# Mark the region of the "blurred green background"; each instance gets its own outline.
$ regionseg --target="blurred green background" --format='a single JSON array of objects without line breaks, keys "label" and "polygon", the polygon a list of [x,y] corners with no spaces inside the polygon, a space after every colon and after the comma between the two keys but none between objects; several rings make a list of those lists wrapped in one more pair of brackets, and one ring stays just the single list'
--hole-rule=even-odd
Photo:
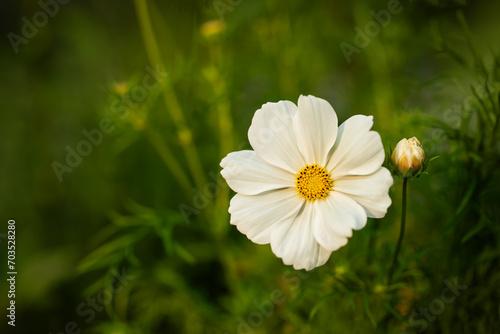
[{"label": "blurred green background", "polygon": [[[7,220],[16,219],[16,329],[1,323],[6,333],[341,333],[499,333],[500,313],[499,137],[498,133],[500,76],[498,2],[430,0],[420,1],[253,1],[247,0],[149,1],[20,1],[6,0],[1,6],[0,157],[1,259],[7,259]],[[227,210],[232,193],[219,175],[221,158],[231,151],[250,148],[246,135],[254,112],[264,103],[287,99],[296,103],[300,94],[313,94],[332,103],[341,123],[354,114],[373,115],[387,151],[403,137],[418,136],[428,156],[441,156],[430,165],[429,174],[409,183],[409,208],[406,234],[393,285],[385,285],[399,230],[401,182],[396,180],[391,192],[393,203],[384,219],[372,220],[323,266],[310,272],[295,271],[273,255],[269,246],[255,245],[230,225]],[[444,303],[442,295],[449,281],[465,286],[451,303]],[[6,279],[0,281],[0,310],[8,307]],[[6,261],[2,260],[2,278],[7,271]],[[352,53],[345,57],[346,44]]]}]

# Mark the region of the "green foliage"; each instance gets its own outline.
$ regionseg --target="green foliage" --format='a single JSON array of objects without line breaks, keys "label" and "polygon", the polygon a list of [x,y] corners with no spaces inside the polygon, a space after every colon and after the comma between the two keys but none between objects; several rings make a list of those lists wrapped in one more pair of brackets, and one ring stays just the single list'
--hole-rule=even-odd
[{"label": "green foliage", "polygon": [[[2,212],[18,216],[20,269],[18,306],[19,328],[24,333],[60,333],[71,320],[86,334],[201,333],[409,333],[495,333],[500,322],[500,215],[498,203],[500,196],[500,64],[497,16],[499,4],[444,1],[401,2],[402,10],[347,61],[339,45],[343,42],[355,45],[357,27],[363,30],[374,14],[389,8],[386,1],[353,2],[205,1],[103,1],[69,3],[15,55],[9,46],[0,51],[4,78],[13,85],[2,91],[1,165],[9,176],[2,179]],[[418,136],[428,157],[439,156],[425,172],[429,175],[408,181],[407,230],[391,285],[386,283],[399,232],[402,181],[396,180],[390,193],[393,203],[384,219],[372,219],[321,267],[309,272],[293,270],[273,254],[269,246],[255,245],[230,224],[227,210],[232,193],[220,175],[219,161],[230,151],[251,149],[246,136],[254,112],[264,103],[287,99],[296,102],[300,94],[312,94],[330,101],[342,122],[354,114],[374,115],[374,130],[379,132],[386,147],[394,147],[401,138]],[[81,130],[99,129],[103,119],[110,119],[114,127],[60,183],[51,166],[52,160],[67,164],[65,146],[75,148],[85,138]],[[91,317],[78,311],[91,309],[87,298],[97,299],[106,297]],[[466,287],[459,295],[442,293],[452,282]],[[14,17],[28,16],[39,8],[34,0]],[[421,309],[436,310],[427,318]]]}]

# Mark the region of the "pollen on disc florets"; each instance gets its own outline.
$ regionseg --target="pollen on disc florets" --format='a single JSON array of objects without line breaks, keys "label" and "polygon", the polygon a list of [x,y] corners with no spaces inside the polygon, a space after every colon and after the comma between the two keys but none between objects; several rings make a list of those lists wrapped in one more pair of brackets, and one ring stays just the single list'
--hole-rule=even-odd
[{"label": "pollen on disc florets", "polygon": [[296,187],[299,194],[302,197],[312,201],[318,199],[327,197],[328,194],[332,188],[333,181],[329,174],[324,167],[319,166],[316,164],[311,165],[307,165],[299,170],[299,171],[296,175]]}]

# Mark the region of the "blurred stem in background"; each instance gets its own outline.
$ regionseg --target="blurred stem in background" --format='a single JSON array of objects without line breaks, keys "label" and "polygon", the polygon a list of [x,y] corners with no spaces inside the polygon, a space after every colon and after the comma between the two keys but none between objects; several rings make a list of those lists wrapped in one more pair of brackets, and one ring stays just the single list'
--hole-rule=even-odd
[{"label": "blurred stem in background", "polygon": [[[394,96],[391,78],[391,67],[389,64],[393,61],[388,54],[387,45],[379,40],[383,37],[377,36],[370,38],[368,43],[362,52],[366,55],[365,58],[371,73],[372,93],[373,101],[376,112],[375,113],[379,119],[388,120],[396,108],[394,104]],[[354,6],[353,14],[357,27],[364,27],[373,18],[367,15],[370,11],[369,5],[363,3],[359,3]],[[378,126],[385,132],[390,130],[390,122],[378,122]]]},{"label": "blurred stem in background", "polygon": [[[226,155],[233,150],[233,123],[230,111],[231,107],[228,95],[226,81],[216,66],[211,65],[203,71],[204,76],[212,88],[215,96],[215,102],[214,111],[218,119],[219,133],[219,142],[220,146],[219,161]],[[227,222],[229,217],[227,209],[227,204],[229,200],[229,187],[220,187],[218,195],[216,199],[214,216],[215,226],[215,232],[217,239],[223,238],[228,226]],[[214,59],[211,63],[218,63]]]},{"label": "blurred stem in background", "polygon": [[[218,36],[206,36],[208,44],[209,65],[202,70],[202,75],[212,90],[213,96],[213,102],[211,110],[218,122],[219,153],[218,162],[230,152],[234,150],[234,132],[233,119],[231,115],[231,105],[229,97],[228,84],[228,78],[224,76],[224,72],[221,70],[225,64],[222,58],[222,50]],[[213,215],[210,219],[212,223],[212,232],[216,242],[215,246],[220,259],[226,269],[224,271],[227,284],[233,292],[239,291],[239,280],[237,276],[236,262],[232,253],[225,251],[226,246],[223,242],[230,227],[229,220],[228,206],[229,198],[229,187],[225,185],[218,188]],[[220,21],[209,21],[207,25],[213,25],[217,26],[217,30],[214,34],[220,33],[225,27],[224,23]]]},{"label": "blurred stem in background", "polygon": [[[228,83],[230,79],[227,71],[223,70],[231,65],[230,60],[223,57],[222,34],[226,27],[225,23],[220,20],[213,20],[204,23],[201,28],[201,33],[205,38],[207,45],[208,64],[201,71],[202,76],[208,85],[211,105],[209,110],[213,118],[217,120],[216,129],[219,142],[219,152],[217,161],[221,161],[228,153],[234,150],[234,128],[233,119],[231,113],[231,104],[229,96]],[[225,185],[218,188],[217,196],[215,199],[215,209],[213,218],[215,238],[221,241],[225,236],[228,230],[229,214],[227,208],[229,200],[229,188]]]},{"label": "blurred stem in background", "polygon": [[[205,190],[208,184],[205,175],[197,150],[193,143],[192,132],[188,126],[183,112],[168,75],[163,92],[164,103],[177,130],[178,139],[185,155],[189,171],[195,181],[195,185],[200,192]],[[229,187],[218,187],[215,204],[211,201],[207,201],[207,207],[203,210],[215,242],[216,254],[223,265],[226,284],[234,291],[237,289],[236,271],[232,255],[224,250],[221,242],[229,228],[227,206],[229,198]],[[228,93],[226,81],[216,66],[211,65],[204,72],[205,78],[213,89],[216,100],[214,109],[218,120],[218,126],[220,145],[220,159],[233,149],[233,122],[231,117]],[[152,66],[159,66],[163,69],[163,62],[155,36],[146,0],[135,0],[135,4],[141,32],[147,55]],[[148,138],[151,143],[160,154],[163,160],[174,175],[181,175],[178,179],[184,188],[190,186],[189,180],[179,167],[174,157],[162,138],[153,129],[148,129]],[[217,45],[212,45],[211,48],[217,48]],[[214,59],[214,63],[221,62]]]},{"label": "blurred stem in background", "polygon": [[157,151],[164,162],[181,185],[186,195],[190,196],[192,193],[192,186],[191,182],[180,165],[175,158],[169,147],[165,143],[164,141],[158,133],[149,127],[145,131],[149,141]]},{"label": "blurred stem in background", "polygon": [[407,183],[408,179],[403,177],[402,200],[401,225],[399,238],[398,241],[391,268],[389,273],[388,282],[387,284],[390,285],[392,280],[393,275],[397,264],[397,258],[400,251],[405,231],[406,216],[407,198]]},{"label": "blurred stem in background", "polygon": [[[202,190],[206,183],[206,178],[196,149],[192,141],[192,133],[187,124],[183,112],[169,78],[167,75],[165,87],[163,91],[164,102],[177,129],[177,136],[186,157],[189,170],[193,177],[197,188]],[[163,63],[153,29],[148,9],[146,0],[135,0],[135,4],[140,28],[148,58],[153,67],[159,66],[161,69],[165,69]],[[155,139],[152,143],[156,150],[160,148],[162,153],[160,153],[168,168],[173,172],[177,169],[174,162],[175,158],[169,154],[165,154],[165,147],[161,147]],[[156,136],[149,136],[150,140]],[[183,175],[182,179],[187,178]]]}]

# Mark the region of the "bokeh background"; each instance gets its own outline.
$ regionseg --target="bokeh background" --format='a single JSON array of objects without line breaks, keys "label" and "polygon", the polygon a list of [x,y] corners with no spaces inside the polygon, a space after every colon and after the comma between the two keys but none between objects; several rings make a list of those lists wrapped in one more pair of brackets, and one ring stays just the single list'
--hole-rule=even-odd
[{"label": "bokeh background", "polygon": [[[1,2],[0,159],[1,258],[0,303],[3,333],[190,333],[499,333],[500,313],[499,125],[500,55],[500,3],[493,1],[414,0],[332,1],[169,0],[7,1]],[[323,266],[310,272],[292,270],[273,254],[269,246],[255,245],[230,225],[227,210],[232,193],[219,175],[221,158],[231,151],[250,148],[246,135],[254,112],[264,103],[288,100],[296,102],[300,94],[312,94],[331,102],[341,122],[355,114],[373,115],[387,151],[403,137],[418,136],[429,156],[440,156],[429,166],[429,174],[410,182],[407,229],[393,285],[387,285],[387,277],[399,231],[401,181],[396,180],[391,190],[393,203],[384,219],[370,221]],[[8,219],[16,219],[17,237],[16,327],[7,326],[6,239]],[[442,293],[451,284],[462,285],[452,296],[447,289],[445,303]],[[71,150],[85,152],[78,159]],[[384,25],[375,24],[374,12]]]}]

